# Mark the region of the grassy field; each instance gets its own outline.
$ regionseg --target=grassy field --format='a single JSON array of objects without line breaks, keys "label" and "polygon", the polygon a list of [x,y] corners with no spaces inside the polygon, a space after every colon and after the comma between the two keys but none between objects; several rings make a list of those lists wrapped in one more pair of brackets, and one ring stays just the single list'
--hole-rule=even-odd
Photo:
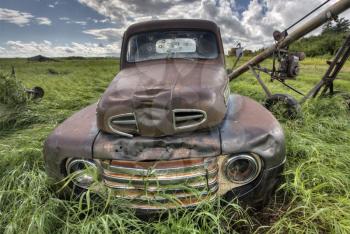
[{"label": "grassy field", "polygon": [[[91,103],[96,102],[106,87],[118,71],[118,61],[110,59],[63,60],[59,62],[31,63],[21,59],[1,59],[0,64],[0,71],[6,73],[10,72],[11,65],[15,65],[17,78],[27,87],[40,86],[45,89],[46,95],[40,103],[14,103],[10,106],[0,105],[0,174],[0,233],[172,233],[231,233],[236,232],[303,233],[350,233],[350,114],[344,99],[338,96],[309,101],[302,107],[303,115],[295,120],[281,119],[287,139],[287,163],[285,173],[285,182],[281,186],[269,205],[261,211],[244,210],[234,203],[227,205],[204,204],[194,211],[176,210],[160,220],[147,221],[138,219],[133,211],[121,207],[115,199],[105,198],[86,204],[78,199],[63,200],[58,198],[55,189],[48,181],[44,171],[42,150],[43,142],[49,133],[60,123],[74,112]],[[319,79],[326,69],[325,59],[313,58],[302,62],[302,73],[298,80],[291,83],[305,92]],[[249,96],[259,101],[264,101],[264,94],[251,74],[247,73],[231,83],[231,92]],[[336,83],[336,88],[350,93],[350,64],[347,64]],[[291,93],[287,89],[276,82],[267,84],[276,93]]]}]

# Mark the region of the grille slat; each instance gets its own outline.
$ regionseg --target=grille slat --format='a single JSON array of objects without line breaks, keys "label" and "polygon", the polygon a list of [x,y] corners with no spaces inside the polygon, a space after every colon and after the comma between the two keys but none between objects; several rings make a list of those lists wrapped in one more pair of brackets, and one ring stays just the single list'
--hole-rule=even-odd
[{"label": "grille slat", "polygon": [[[218,167],[216,158],[206,159],[200,159],[193,159],[151,162],[140,162],[118,161],[114,160],[110,161],[102,161],[103,175],[102,175],[105,185],[113,189],[115,196],[129,200],[136,208],[149,207],[154,207],[163,208],[173,206],[174,199],[181,206],[187,206],[196,204],[203,200],[211,199],[215,196],[218,189]],[[160,207],[156,204],[151,204],[155,202],[163,203]]]},{"label": "grille slat", "polygon": [[131,137],[134,135],[131,135],[139,132],[137,121],[134,113],[125,113],[127,114],[122,114],[110,117],[108,121],[109,126],[112,131],[117,134],[129,137]]},{"label": "grille slat", "polygon": [[136,121],[137,120],[112,120],[112,123],[118,125],[135,125],[137,124]]},{"label": "grille slat", "polygon": [[176,109],[172,111],[174,112],[173,113],[174,129],[177,130],[193,128],[198,126],[205,122],[207,118],[206,112],[201,110],[193,109]]},{"label": "grille slat", "polygon": [[[214,186],[208,190],[204,190],[200,192],[196,193],[181,192],[168,194],[162,193],[154,193],[150,192],[146,195],[142,195],[138,192],[129,191],[121,190],[119,191],[115,190],[115,193],[116,197],[131,200],[135,200],[147,202],[150,201],[163,202],[167,202],[171,199],[182,199],[193,198],[197,197],[198,198],[209,195],[216,192],[218,190],[218,186]],[[176,195],[172,197],[167,197],[167,195]]]},{"label": "grille slat", "polygon": [[175,185],[177,186],[166,186],[162,187],[158,186],[152,186],[148,185],[146,186],[143,184],[138,186],[138,185],[125,184],[125,183],[112,182],[107,180],[105,180],[106,185],[111,188],[115,189],[132,190],[139,190],[151,192],[161,192],[170,193],[178,191],[186,191],[190,189],[198,189],[198,190],[215,187],[217,185],[217,181],[215,177],[210,179],[209,178],[208,182],[206,181],[194,183],[191,184],[191,187],[185,185],[181,186]]},{"label": "grille slat", "polygon": [[175,116],[175,121],[186,121],[191,120],[202,119],[204,117],[203,114],[199,114],[197,115],[193,114],[195,115],[181,116]]}]

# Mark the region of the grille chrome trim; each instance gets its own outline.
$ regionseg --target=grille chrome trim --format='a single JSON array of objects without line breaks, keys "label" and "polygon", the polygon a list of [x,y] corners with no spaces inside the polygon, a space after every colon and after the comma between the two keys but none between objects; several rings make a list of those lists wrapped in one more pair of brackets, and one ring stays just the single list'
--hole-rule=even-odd
[{"label": "grille chrome trim", "polygon": [[172,207],[184,207],[193,206],[205,200],[211,200],[216,196],[219,187],[218,178],[219,168],[216,157],[214,158],[198,158],[178,160],[160,161],[140,162],[109,160],[101,161],[102,173],[102,178],[106,186],[112,189],[113,194],[117,197],[129,201],[131,207],[142,209],[162,209]]},{"label": "grille chrome trim", "polygon": [[205,162],[201,162],[201,163],[188,166],[177,167],[161,168],[150,167],[148,168],[143,168],[137,167],[133,168],[122,166],[118,166],[112,165],[104,161],[101,162],[102,166],[112,173],[122,173],[129,174],[137,176],[151,176],[152,174],[161,175],[167,174],[170,170],[172,174],[173,173],[180,172],[178,173],[188,172],[192,172],[197,171],[201,169],[211,162],[212,160]]},{"label": "grille chrome trim", "polygon": [[[131,138],[133,137],[133,135],[129,133],[119,130],[116,129],[116,126],[112,126],[115,125],[119,125],[122,127],[127,128],[128,124],[129,126],[131,125],[135,127],[135,129],[131,129],[130,131],[137,133],[139,132],[139,129],[135,113],[124,113],[126,114],[121,114],[112,116],[108,118],[108,125],[111,130],[115,133],[119,135],[125,136]],[[129,120],[128,118],[129,116]]]},{"label": "grille chrome trim", "polygon": [[111,174],[107,172],[103,173],[103,178],[108,180],[111,181],[123,183],[136,184],[144,184],[146,180],[148,184],[163,185],[169,185],[173,184],[190,182],[197,181],[199,176],[205,178],[205,176],[211,177],[212,176],[217,175],[218,167],[216,167],[210,171],[207,172],[209,173],[204,172],[196,173],[197,174],[179,175],[175,176],[173,175],[170,179],[168,176],[156,177],[151,175],[151,176],[142,177],[128,176],[115,174]]},{"label": "grille chrome trim", "polygon": [[[205,111],[197,109],[174,109],[173,112],[173,126],[175,130],[180,130],[187,129],[199,126],[207,120],[207,114]],[[179,122],[185,122],[187,121],[191,121],[194,123],[187,123],[189,124],[181,123]],[[179,114],[184,114],[184,116],[179,116]],[[193,113],[192,115],[189,113]]]},{"label": "grille chrome trim", "polygon": [[[185,191],[189,189],[189,187],[187,186],[181,186],[183,187],[175,186],[168,186],[164,188],[162,188],[158,186],[148,186],[150,185],[144,186],[145,185],[140,186],[121,183],[113,182],[105,180],[105,184],[109,187],[114,189],[118,189],[127,190],[125,189],[132,190],[144,190],[150,192],[164,192],[181,191]],[[207,182],[200,182],[192,184],[191,183],[191,188],[198,189],[204,189],[207,187],[211,188],[217,186],[217,182],[216,177],[212,178]]]}]

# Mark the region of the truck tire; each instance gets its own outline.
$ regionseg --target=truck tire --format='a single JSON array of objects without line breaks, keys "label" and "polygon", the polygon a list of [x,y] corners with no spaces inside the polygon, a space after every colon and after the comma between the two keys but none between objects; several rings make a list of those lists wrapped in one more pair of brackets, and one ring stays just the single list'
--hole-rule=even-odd
[{"label": "truck tire", "polygon": [[[291,95],[285,94],[274,94],[266,99],[265,103],[265,107],[273,113],[274,115],[281,114],[283,118],[293,119],[297,118],[301,112],[301,107],[297,100],[293,97]],[[273,108],[279,108],[277,107],[283,108],[282,110],[278,110],[278,113],[274,113],[277,111]]]},{"label": "truck tire", "polygon": [[33,97],[32,97],[34,100],[43,98],[43,97],[45,93],[43,88],[37,86],[32,89],[33,91]]}]

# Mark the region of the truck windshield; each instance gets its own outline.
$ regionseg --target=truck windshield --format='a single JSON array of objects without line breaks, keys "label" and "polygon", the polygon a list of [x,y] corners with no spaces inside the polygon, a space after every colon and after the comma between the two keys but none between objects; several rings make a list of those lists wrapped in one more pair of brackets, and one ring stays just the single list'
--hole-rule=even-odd
[{"label": "truck windshield", "polygon": [[129,39],[126,57],[128,62],[138,62],[150,60],[163,59],[183,58],[188,59],[215,59],[218,55],[218,48],[215,34],[211,32],[195,31],[160,31],[156,32],[150,32],[138,34],[133,36]]}]

